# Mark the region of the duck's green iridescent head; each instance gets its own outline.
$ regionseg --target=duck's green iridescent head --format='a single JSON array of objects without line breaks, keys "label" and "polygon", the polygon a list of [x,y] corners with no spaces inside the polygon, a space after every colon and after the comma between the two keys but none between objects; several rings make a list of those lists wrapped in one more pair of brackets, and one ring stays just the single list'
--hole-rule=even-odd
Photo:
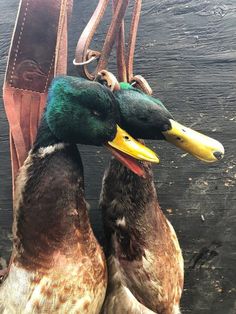
[{"label": "duck's green iridescent head", "polygon": [[66,76],[62,76],[54,79],[50,88],[46,107],[35,143],[34,148],[36,150],[40,147],[46,147],[55,143],[61,142],[79,144],[95,145],[99,146],[104,145],[108,147],[116,158],[138,175],[143,176],[144,172],[134,159],[149,161],[156,163],[160,162],[157,155],[149,149],[131,137],[129,134],[119,127],[120,115],[117,102],[112,92],[106,87],[96,82],[86,80],[82,78]]},{"label": "duck's green iridescent head", "polygon": [[121,124],[132,136],[147,139],[164,139],[196,157],[197,158],[206,162],[214,162],[223,158],[224,154],[224,148],[222,144],[216,140],[193,130],[175,121],[172,115],[165,107],[160,100],[148,95],[126,83],[120,83],[120,88],[113,92],[119,104],[121,115]]},{"label": "duck's green iridescent head", "polygon": [[170,119],[173,119],[173,117],[169,111],[165,107],[160,100],[150,96],[144,93],[138,89],[131,86],[130,84],[121,82],[120,85],[121,90],[114,91],[114,94],[119,104],[119,108],[121,113],[121,125],[132,135],[139,138],[146,139],[164,139],[162,132],[167,130],[171,128]]},{"label": "duck's green iridescent head", "polygon": [[108,141],[113,140],[116,134],[116,125],[119,121],[119,114],[113,94],[105,87],[95,82],[91,82],[81,78],[65,76],[55,78],[52,83],[49,91],[47,108],[45,113],[47,122],[50,129],[57,138],[66,142],[77,143],[92,145],[102,145]]}]

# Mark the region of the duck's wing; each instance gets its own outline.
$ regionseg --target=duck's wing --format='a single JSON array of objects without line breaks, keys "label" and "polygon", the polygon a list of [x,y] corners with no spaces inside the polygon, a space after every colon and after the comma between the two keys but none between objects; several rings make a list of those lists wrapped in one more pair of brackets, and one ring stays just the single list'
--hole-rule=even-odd
[{"label": "duck's wing", "polygon": [[130,290],[126,285],[124,279],[123,281],[123,276],[119,268],[117,268],[116,262],[116,258],[111,255],[107,260],[109,272],[108,279],[108,285],[107,292],[101,313],[104,314],[111,314],[109,313],[116,314],[147,314],[156,313],[146,307],[138,301]]},{"label": "duck's wing", "polygon": [[157,313],[159,312],[154,312],[146,307],[137,300],[130,290],[126,287],[122,285],[118,286],[120,287],[117,287],[111,292],[107,294],[101,313],[104,314],[111,314],[109,313],[116,314],[152,314]]}]

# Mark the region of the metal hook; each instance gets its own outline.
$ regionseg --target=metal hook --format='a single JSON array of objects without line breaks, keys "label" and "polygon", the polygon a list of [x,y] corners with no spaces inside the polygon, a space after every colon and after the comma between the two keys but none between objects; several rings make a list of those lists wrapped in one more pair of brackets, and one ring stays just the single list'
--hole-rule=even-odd
[{"label": "metal hook", "polygon": [[83,62],[76,62],[74,58],[73,63],[73,65],[78,66],[86,65],[89,64],[95,60],[96,60],[100,57],[96,56],[92,56],[91,58]]}]

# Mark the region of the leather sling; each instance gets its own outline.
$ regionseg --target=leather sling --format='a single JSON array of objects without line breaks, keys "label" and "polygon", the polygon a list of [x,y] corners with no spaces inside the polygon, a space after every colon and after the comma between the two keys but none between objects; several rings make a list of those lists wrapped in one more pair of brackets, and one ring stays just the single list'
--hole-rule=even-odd
[{"label": "leather sling", "polygon": [[[10,143],[12,174],[12,190],[14,195],[14,184],[15,178],[20,167],[23,163],[35,139],[41,116],[45,106],[47,95],[49,85],[55,75],[67,73],[67,25],[69,16],[72,10],[72,0],[22,0],[20,4],[17,18],[10,49],[3,89],[3,97],[5,109],[10,128]],[[0,279],[4,278],[7,274],[15,253],[12,252],[8,268],[0,271]]]},{"label": "leather sling", "polygon": [[55,74],[65,74],[67,61],[67,27],[68,13],[72,4],[70,0],[22,0],[20,4],[18,14],[10,48],[9,57],[3,89],[3,96],[5,109],[10,128],[10,145],[12,165],[12,181],[14,189],[14,180],[19,168],[23,163],[34,141],[42,112],[45,106],[48,88]]},{"label": "leather sling", "polygon": [[[100,71],[106,69],[111,51],[116,40],[117,66],[118,77],[119,81],[127,82],[131,83],[148,94],[152,94],[152,90],[147,81],[140,75],[133,75],[133,66],[135,46],[139,20],[141,10],[142,0],[134,0],[132,19],[129,31],[129,38],[127,48],[127,55],[125,51],[125,29],[124,16],[130,0],[113,0],[113,14],[111,22],[107,32],[106,37],[101,52],[90,49],[90,45],[96,30],[101,20],[110,0],[99,0],[98,4],[92,16],[83,31],[78,41],[75,53],[74,65],[78,66],[79,75],[90,80],[94,80]],[[98,63],[93,72],[89,72],[88,64],[95,59],[98,59]]]}]

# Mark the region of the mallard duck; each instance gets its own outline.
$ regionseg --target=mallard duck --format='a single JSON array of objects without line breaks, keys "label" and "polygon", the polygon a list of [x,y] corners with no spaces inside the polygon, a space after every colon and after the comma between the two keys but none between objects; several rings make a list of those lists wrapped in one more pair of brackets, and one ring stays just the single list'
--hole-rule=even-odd
[{"label": "mallard duck", "polygon": [[[107,239],[108,287],[102,313],[111,314],[130,313],[148,313],[175,314],[180,313],[180,300],[183,288],[184,272],[182,254],[176,234],[171,224],[162,212],[158,202],[151,166],[149,162],[143,162],[139,165],[143,172],[141,176],[135,175],[128,169],[113,159],[104,175],[103,184],[100,200],[100,208],[103,213],[105,232]],[[149,139],[166,139],[199,158],[209,162],[221,159],[224,153],[223,146],[218,142],[185,127],[176,122],[173,117],[159,100],[147,95],[125,83],[121,83],[121,89],[114,92],[121,111],[121,125],[126,127],[134,137]]]},{"label": "mallard duck", "polygon": [[151,96],[147,95],[137,88],[133,88],[129,83],[121,83],[120,86],[121,89],[117,89],[114,93],[118,101],[121,114],[121,124],[123,128],[132,135],[137,138],[158,140],[163,139],[171,143],[190,154],[199,159],[206,162],[214,162],[223,158],[224,154],[224,147],[220,142],[214,139],[193,130],[177,122],[172,115],[166,108],[160,100]]},{"label": "mallard duck", "polygon": [[117,126],[119,115],[113,95],[107,88],[96,82],[90,82],[80,78],[63,76],[54,79],[50,88],[45,112],[44,112],[35,142],[17,178],[15,188],[14,210],[16,214],[13,226],[13,257],[8,276],[0,288],[0,313],[99,313],[105,296],[107,281],[106,265],[103,252],[95,238],[89,222],[87,206],[84,196],[83,168],[79,152],[76,146],[77,142],[89,145],[108,145],[119,159],[124,163],[128,154],[136,158],[158,162],[158,158],[154,153],[138,143],[130,136]]}]

